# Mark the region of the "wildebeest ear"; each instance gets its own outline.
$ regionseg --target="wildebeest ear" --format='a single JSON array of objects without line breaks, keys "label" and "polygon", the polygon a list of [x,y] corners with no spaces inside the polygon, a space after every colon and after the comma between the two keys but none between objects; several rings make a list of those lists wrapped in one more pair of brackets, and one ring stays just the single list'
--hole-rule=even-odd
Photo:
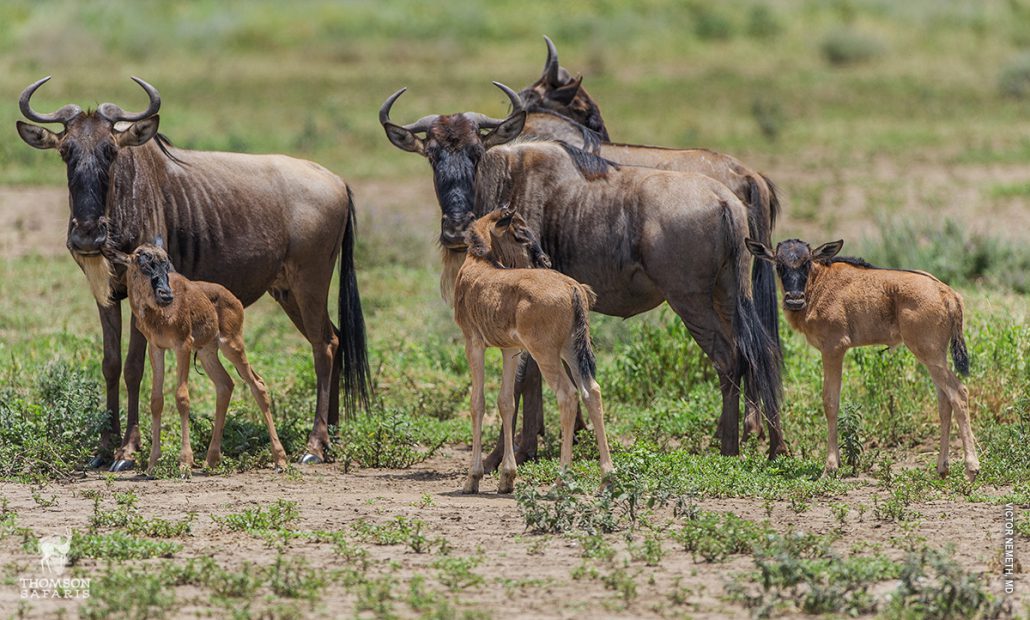
[{"label": "wildebeest ear", "polygon": [[745,243],[749,252],[759,259],[775,262],[775,256],[771,249],[759,242],[754,241],[749,238],[745,238]]},{"label": "wildebeest ear", "polygon": [[414,132],[392,123],[385,123],[384,128],[388,138],[393,145],[402,150],[419,154],[425,155],[424,141],[417,137]]},{"label": "wildebeest ear", "polygon": [[157,133],[159,125],[159,115],[153,116],[133,123],[126,129],[114,134],[116,143],[121,147],[133,147],[142,145],[154,137]]},{"label": "wildebeest ear", "polygon": [[837,241],[826,243],[816,248],[812,254],[812,260],[821,261],[829,260],[839,253],[844,243],[843,239]]},{"label": "wildebeest ear", "polygon": [[39,149],[49,149],[56,148],[60,141],[58,135],[43,127],[27,123],[20,121],[16,121],[17,131],[24,142],[33,147]]},{"label": "wildebeest ear", "polygon": [[519,111],[508,118],[483,138],[483,144],[487,148],[507,143],[514,139],[522,132],[526,119],[526,111]]},{"label": "wildebeest ear", "polygon": [[547,93],[548,98],[562,105],[569,105],[578,93],[582,82],[582,75],[568,84],[552,90]]}]

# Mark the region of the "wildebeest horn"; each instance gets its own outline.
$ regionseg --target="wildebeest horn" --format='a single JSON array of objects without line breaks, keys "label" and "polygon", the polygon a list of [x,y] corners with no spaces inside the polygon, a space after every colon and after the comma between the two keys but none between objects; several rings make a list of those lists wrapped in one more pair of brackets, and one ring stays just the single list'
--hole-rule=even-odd
[{"label": "wildebeest horn", "polygon": [[468,116],[474,120],[479,128],[484,129],[493,129],[523,110],[523,105],[521,100],[517,93],[505,85],[494,80],[493,84],[507,95],[512,105],[512,110],[508,117],[504,119],[496,119],[480,113],[469,113]]},{"label": "wildebeest horn", "polygon": [[47,76],[29,85],[21,94],[19,100],[19,106],[22,113],[26,118],[35,122],[44,123],[61,123],[65,124],[82,112],[79,106],[72,104],[65,105],[54,113],[46,114],[41,114],[32,110],[30,104],[30,100],[35,91],[43,84],[50,80],[52,76]]},{"label": "wildebeest horn", "polygon": [[140,78],[133,76],[131,79],[141,86],[147,92],[149,99],[149,106],[144,112],[138,113],[131,113],[125,112],[122,108],[115,104],[111,103],[104,103],[99,106],[97,111],[103,117],[112,122],[126,121],[130,122],[134,122],[149,118],[158,113],[161,105],[161,99],[158,90]]},{"label": "wildebeest horn", "polygon": [[555,45],[548,36],[544,36],[548,50],[548,54],[543,73],[543,77],[550,86],[556,87],[561,85],[559,77],[559,65],[558,54]]},{"label": "wildebeest horn", "polygon": [[[379,113],[379,118],[381,125],[394,124],[390,119],[389,113],[395,101],[406,91],[406,87],[398,90],[387,99],[380,108]],[[401,126],[411,132],[426,132],[439,115],[427,115],[413,123]]]}]

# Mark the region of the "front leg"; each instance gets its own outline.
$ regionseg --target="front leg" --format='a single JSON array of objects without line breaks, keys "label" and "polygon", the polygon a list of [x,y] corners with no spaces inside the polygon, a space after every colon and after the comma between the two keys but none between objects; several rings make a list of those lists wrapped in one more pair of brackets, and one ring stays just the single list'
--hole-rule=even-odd
[{"label": "front leg", "polygon": [[184,346],[176,351],[177,376],[176,403],[180,416],[181,430],[180,471],[186,476],[194,465],[193,455],[189,435],[189,414],[190,400],[188,386],[188,377],[190,365],[191,350],[189,346]]},{"label": "front leg", "polygon": [[141,446],[141,439],[138,420],[139,416],[139,396],[146,354],[147,344],[146,337],[138,330],[135,317],[130,322],[130,334],[128,350],[125,363],[124,374],[127,391],[127,423],[121,447],[116,455],[115,463],[111,466],[111,471],[123,471],[131,469],[135,466],[135,457]]},{"label": "front leg", "polygon": [[165,355],[163,349],[151,345],[148,350],[153,374],[150,405],[152,419],[151,424],[151,450],[148,465],[147,474],[152,476],[161,454],[161,420],[164,402],[163,395],[164,367]]},{"label": "front leg", "polygon": [[484,474],[482,459],[482,423],[485,410],[484,378],[485,354],[485,347],[480,343],[466,339],[466,351],[472,382],[471,405],[472,429],[472,453],[469,473],[463,488],[463,493],[470,494],[479,493],[479,483]]},{"label": "front leg", "polygon": [[842,367],[845,350],[835,350],[822,353],[823,375],[823,404],[828,426],[828,453],[825,470],[827,474],[834,472],[839,468],[840,462],[837,427],[842,375]]},{"label": "front leg", "polygon": [[107,307],[97,304],[103,337],[103,357],[102,370],[105,380],[108,423],[101,432],[98,452],[88,464],[92,469],[106,466],[111,460],[120,438],[120,415],[119,386],[121,371],[121,331],[122,323],[120,303],[115,302]]}]

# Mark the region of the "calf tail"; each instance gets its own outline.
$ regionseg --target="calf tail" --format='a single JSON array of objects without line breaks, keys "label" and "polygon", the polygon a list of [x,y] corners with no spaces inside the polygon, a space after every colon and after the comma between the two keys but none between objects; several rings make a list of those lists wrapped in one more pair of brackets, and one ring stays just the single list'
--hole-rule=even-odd
[{"label": "calf tail", "polygon": [[348,218],[341,248],[338,307],[340,336],[340,349],[337,354],[343,356],[344,401],[348,415],[358,407],[368,411],[371,388],[371,375],[369,367],[364,319],[357,284],[353,255],[356,236],[356,219],[354,202],[350,187],[347,189],[348,209]]},{"label": "calf tail", "polygon": [[725,244],[730,250],[729,260],[733,266],[737,285],[736,305],[733,317],[733,333],[738,354],[740,372],[747,387],[746,393],[756,394],[766,418],[771,421],[778,420],[782,394],[781,361],[778,347],[764,327],[747,285],[749,254],[743,251],[743,226],[735,220],[732,208],[725,204],[723,210]]},{"label": "calf tail", "polygon": [[966,345],[963,334],[963,311],[961,299],[958,299],[957,312],[953,321],[950,345],[952,357],[956,371],[963,376],[968,376],[970,361]]},{"label": "calf tail", "polygon": [[587,313],[594,298],[594,293],[589,287],[580,284],[573,288],[573,342],[579,374],[583,381],[588,381],[594,379],[596,375],[596,363],[590,340]]},{"label": "calf tail", "polygon": [[[778,317],[777,291],[773,264],[768,261],[753,259],[751,279],[755,305],[762,325],[770,337],[778,355],[782,359]],[[772,226],[779,207],[774,186],[765,177],[761,177],[765,187],[761,187],[757,179],[749,175],[748,179],[749,189],[748,204],[749,236],[772,248]]]}]

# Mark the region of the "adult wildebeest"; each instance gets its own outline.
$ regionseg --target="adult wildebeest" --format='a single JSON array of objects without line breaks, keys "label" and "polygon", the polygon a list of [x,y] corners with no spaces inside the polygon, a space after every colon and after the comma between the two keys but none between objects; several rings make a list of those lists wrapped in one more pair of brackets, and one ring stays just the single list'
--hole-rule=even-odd
[{"label": "adult wildebeest", "polygon": [[[72,103],[51,114],[36,113],[29,105],[33,94],[49,77],[28,85],[19,98],[22,115],[35,122],[63,124],[61,133],[19,121],[16,128],[24,141],[37,149],[57,149],[67,166],[71,210],[66,247],[87,276],[98,306],[102,326],[109,425],[102,433],[96,466],[102,464],[118,441],[121,322],[120,301],[126,297],[125,268],[111,265],[100,250],[108,247],[127,252],[159,235],[167,240],[167,251],[177,270],[188,278],[223,284],[247,306],[268,291],[312,345],[317,383],[317,406],[303,462],[321,462],[329,442],[327,425],[337,424],[339,412],[339,379],[342,365],[347,407],[367,403],[369,378],[363,319],[352,256],[355,239],[355,216],[350,189],[340,178],[315,163],[283,156],[191,151],[173,147],[158,133],[160,97],[156,89],[139,78],[132,78],[148,93],[149,105],[142,113],[127,113],[115,104],[104,103],[95,111],[83,111]],[[131,469],[140,446],[138,404],[146,341],[132,320],[124,376],[128,394],[127,428],[111,470]],[[339,331],[332,325],[327,309],[328,291],[337,254],[340,258]]]},{"label": "adult wildebeest", "polygon": [[[582,77],[575,77],[559,64],[557,51],[552,41],[545,36],[548,54],[540,79],[518,92],[527,116],[521,136],[563,141],[618,163],[704,174],[723,183],[748,207],[749,236],[770,243],[780,205],[775,185],[765,176],[728,155],[700,148],[677,149],[649,146],[611,143],[599,106],[582,85]],[[536,434],[543,429],[542,402],[539,396],[539,377],[534,363],[530,360],[521,376],[520,389],[524,406],[523,430],[519,440],[519,456],[524,457],[535,452]],[[755,260],[752,273],[752,285],[762,323],[779,347],[779,328],[775,302],[776,288],[772,266]],[[763,433],[758,409],[748,405],[745,423],[745,439],[751,432]],[[500,442],[487,459],[487,466],[493,468],[500,458],[502,447]],[[772,454],[786,452],[786,445],[781,436],[778,445],[771,445]]]},{"label": "adult wildebeest", "polygon": [[404,127],[390,121],[389,110],[405,88],[390,96],[380,109],[380,120],[391,142],[398,148],[426,156],[433,169],[435,190],[443,213],[440,242],[444,249],[444,274],[440,282],[446,296],[464,257],[466,228],[474,218],[507,203],[520,212],[537,234],[556,269],[592,287],[598,296],[596,311],[629,318],[667,301],[717,368],[723,398],[721,445],[724,454],[738,453],[739,381],[743,373],[748,400],[762,402],[770,420],[773,447],[779,447],[779,357],[774,343],[762,326],[752,299],[747,273],[749,258],[743,247],[748,217],[741,202],[721,183],[702,175],[619,165],[563,143],[529,141],[505,146],[520,134],[526,117],[516,93],[495,82],[511,99],[514,111],[502,121],[476,113],[427,116]]},{"label": "adult wildebeest", "polygon": [[968,413],[968,392],[947,364],[949,345],[956,371],[968,375],[969,359],[963,335],[963,302],[959,294],[932,275],[922,271],[878,268],[858,258],[836,256],[843,246],[843,240],[824,244],[814,249],[799,239],[779,242],[774,251],[762,243],[747,239],[748,250],[758,258],[776,266],[783,286],[785,314],[790,325],[802,333],[810,344],[821,352],[823,368],[823,406],[828,425],[828,449],[826,472],[836,471],[840,461],[837,439],[837,425],[844,355],[849,348],[878,344],[892,347],[904,343],[928,370],[936,387],[941,428],[940,450],[937,469],[941,476],[947,476],[951,414],[955,413],[964,450],[967,479],[974,480],[980,468]]}]

